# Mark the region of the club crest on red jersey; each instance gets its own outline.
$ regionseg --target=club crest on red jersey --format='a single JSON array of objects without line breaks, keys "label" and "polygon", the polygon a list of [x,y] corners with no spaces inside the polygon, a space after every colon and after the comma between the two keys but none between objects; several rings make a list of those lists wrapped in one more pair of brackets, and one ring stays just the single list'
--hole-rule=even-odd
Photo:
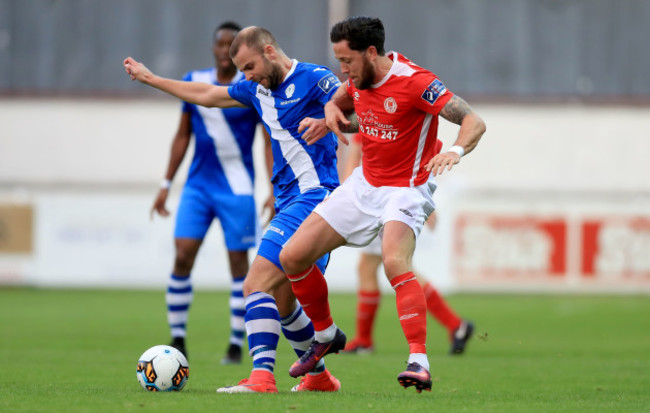
[{"label": "club crest on red jersey", "polygon": [[384,107],[387,113],[394,113],[397,109],[397,104],[394,98],[392,97],[388,97],[384,102]]},{"label": "club crest on red jersey", "polygon": [[432,105],[436,102],[439,97],[445,94],[447,90],[443,83],[439,79],[435,79],[424,91],[421,98],[427,102]]}]

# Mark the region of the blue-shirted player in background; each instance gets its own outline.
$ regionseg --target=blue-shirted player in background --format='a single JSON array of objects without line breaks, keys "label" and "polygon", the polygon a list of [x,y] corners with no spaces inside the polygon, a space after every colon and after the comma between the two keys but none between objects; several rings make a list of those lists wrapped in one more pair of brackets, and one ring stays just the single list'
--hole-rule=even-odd
[{"label": "blue-shirted player in background", "polygon": [[[192,134],[195,138],[195,151],[177,212],[175,232],[175,259],[173,271],[169,279],[166,298],[168,320],[172,338],[171,345],[187,355],[185,342],[188,314],[193,298],[190,275],[199,249],[210,226],[215,218],[219,219],[223,230],[232,278],[230,304],[231,317],[230,322],[231,331],[228,348],[221,364],[240,363],[245,328],[244,321],[245,308],[242,288],[244,279],[249,269],[248,250],[256,245],[258,223],[253,193],[253,180],[254,176],[252,147],[257,125],[261,120],[256,111],[250,108],[207,108],[184,102],[178,130],[172,142],[167,172],[151,211],[166,217],[169,213],[165,206],[171,183],[187,151]],[[237,82],[245,77],[236,68],[229,56],[230,45],[241,27],[234,22],[225,22],[215,29],[213,40],[213,51],[216,67],[189,72],[183,80],[226,86]],[[272,164],[269,144],[268,168],[270,177]],[[265,204],[272,208],[272,194]]]},{"label": "blue-shirted player in background", "polygon": [[[339,183],[336,165],[337,138],[325,127],[323,108],[340,85],[337,77],[326,67],[300,62],[287,58],[270,31],[257,27],[248,27],[239,32],[232,44],[230,54],[237,67],[245,74],[247,80],[228,87],[172,80],[156,76],[143,65],[130,57],[124,60],[124,67],[131,78],[196,104],[207,106],[228,107],[245,105],[254,107],[261,116],[267,130],[271,134],[274,163],[273,176],[276,214],[264,235],[256,256],[244,283],[244,293],[246,305],[246,327],[250,353],[253,357],[253,369],[249,377],[235,386],[220,388],[218,392],[232,393],[277,392],[273,373],[279,336],[282,331],[298,355],[305,353],[313,339],[313,325],[296,300],[279,260],[279,252],[284,244],[318,203],[322,201]],[[327,371],[322,361],[292,389],[296,391],[338,391],[341,383]],[[317,265],[324,270],[329,254],[318,260]]]}]

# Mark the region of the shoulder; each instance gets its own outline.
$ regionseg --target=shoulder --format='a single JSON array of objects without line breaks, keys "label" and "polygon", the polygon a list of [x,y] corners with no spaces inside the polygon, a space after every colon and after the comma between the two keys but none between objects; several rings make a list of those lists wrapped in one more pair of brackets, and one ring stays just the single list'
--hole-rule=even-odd
[{"label": "shoulder", "polygon": [[401,65],[399,70],[401,74],[409,84],[409,89],[414,93],[425,93],[428,91],[433,92],[436,96],[441,96],[448,91],[438,76],[429,70],[421,67],[401,55],[398,55],[397,62]]},{"label": "shoulder", "polygon": [[305,75],[307,80],[315,90],[327,94],[341,85],[341,83],[337,76],[328,68],[326,66],[322,66],[311,64],[306,64],[305,69]]},{"label": "shoulder", "polygon": [[232,89],[240,91],[251,91],[254,93],[256,92],[258,84],[252,81],[244,79],[242,79],[229,85],[228,84],[229,89]]}]

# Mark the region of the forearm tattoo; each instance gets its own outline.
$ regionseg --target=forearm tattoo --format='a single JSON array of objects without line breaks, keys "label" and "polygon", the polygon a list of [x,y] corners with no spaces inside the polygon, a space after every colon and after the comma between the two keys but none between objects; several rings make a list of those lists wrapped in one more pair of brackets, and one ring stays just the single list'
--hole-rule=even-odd
[{"label": "forearm tattoo", "polygon": [[355,112],[353,111],[345,117],[351,122],[350,125],[343,125],[341,129],[342,132],[347,133],[355,133],[359,132],[359,126],[357,117]]},{"label": "forearm tattoo", "polygon": [[472,112],[471,107],[463,99],[456,95],[454,95],[447,103],[443,108],[440,113],[441,116],[450,122],[460,125],[464,117]]}]

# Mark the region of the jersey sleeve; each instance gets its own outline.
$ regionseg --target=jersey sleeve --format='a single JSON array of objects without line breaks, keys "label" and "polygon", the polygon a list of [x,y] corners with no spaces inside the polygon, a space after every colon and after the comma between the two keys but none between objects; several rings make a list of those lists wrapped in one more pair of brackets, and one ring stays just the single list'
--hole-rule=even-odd
[{"label": "jersey sleeve", "polygon": [[[185,101],[182,101],[182,111],[183,113],[187,113],[191,112],[191,104]],[[189,72],[185,74],[182,79],[184,81],[190,81],[192,80],[192,76],[191,72]]]},{"label": "jersey sleeve", "polygon": [[315,95],[315,99],[319,101],[324,106],[332,97],[336,91],[341,85],[340,81],[337,76],[328,69],[322,66],[320,66],[312,71],[312,78],[316,83],[316,87],[313,88]]},{"label": "jersey sleeve", "polygon": [[247,106],[253,107],[252,98],[255,92],[252,82],[246,80],[242,80],[228,87],[228,92],[230,97]]},{"label": "jersey sleeve", "polygon": [[446,87],[438,77],[432,73],[428,72],[424,72],[415,76],[411,85],[411,90],[413,90],[415,102],[415,106],[425,112],[437,115],[451,98],[454,94],[446,88]]}]

